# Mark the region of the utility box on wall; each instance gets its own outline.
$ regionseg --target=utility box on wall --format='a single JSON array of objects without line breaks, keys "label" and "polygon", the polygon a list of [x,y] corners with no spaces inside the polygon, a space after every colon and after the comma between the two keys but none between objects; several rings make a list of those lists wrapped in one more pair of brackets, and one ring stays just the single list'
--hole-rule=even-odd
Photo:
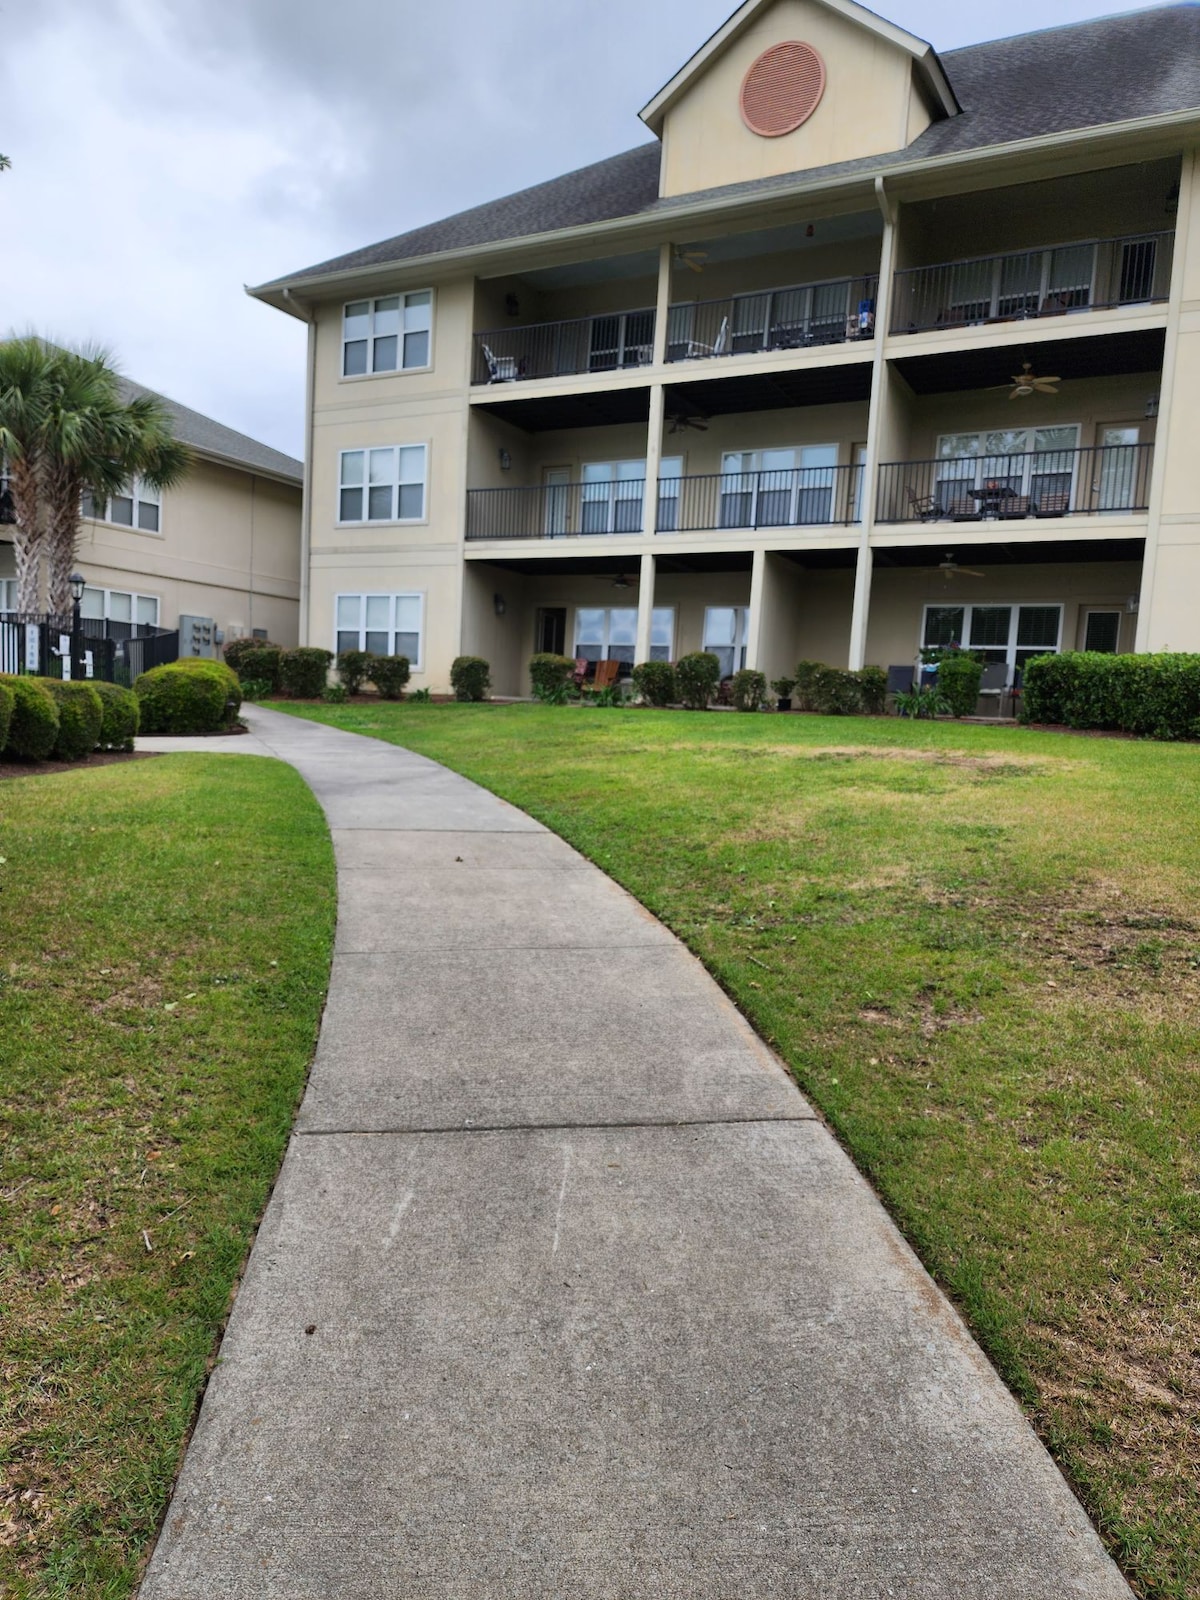
[{"label": "utility box on wall", "polygon": [[179,652],[181,658],[196,657],[216,659],[216,628],[213,618],[181,614],[179,620],[180,643]]}]

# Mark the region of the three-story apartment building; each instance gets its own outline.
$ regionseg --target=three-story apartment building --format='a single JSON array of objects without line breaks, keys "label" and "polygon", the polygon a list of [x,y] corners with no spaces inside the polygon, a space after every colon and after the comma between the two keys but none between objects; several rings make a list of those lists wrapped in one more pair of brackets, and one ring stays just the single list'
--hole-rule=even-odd
[{"label": "three-story apartment building", "polygon": [[640,113],[654,140],[595,165],[251,290],[310,325],[301,629],[310,644],[408,653],[417,683],[443,690],[458,652],[488,657],[496,693],[526,693],[528,655],[541,648],[625,663],[710,648],[728,671],[747,664],[779,676],[801,657],[845,665],[910,663],[921,646],[957,641],[985,651],[988,686],[1002,694],[1029,655],[1062,648],[1200,650],[1200,8],[1171,6],[938,53],[851,0],[747,0]]}]

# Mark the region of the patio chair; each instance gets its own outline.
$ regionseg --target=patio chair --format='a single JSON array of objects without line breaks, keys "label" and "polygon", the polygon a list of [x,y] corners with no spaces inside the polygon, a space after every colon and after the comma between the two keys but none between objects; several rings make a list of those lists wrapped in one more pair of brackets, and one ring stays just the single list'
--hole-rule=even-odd
[{"label": "patio chair", "polygon": [[729,339],[729,320],[727,316],[722,319],[716,340],[712,345],[696,340],[688,340],[684,359],[694,359],[719,356],[725,353]]},{"label": "patio chair", "polygon": [[512,356],[496,356],[485,342],[482,347],[489,372],[489,383],[516,381],[520,375],[518,359]]},{"label": "patio chair", "polygon": [[597,691],[613,687],[618,680],[621,663],[615,659],[597,661],[591,687]]},{"label": "patio chair", "polygon": [[946,514],[952,521],[981,521],[983,516],[982,510],[974,498],[964,495],[949,499],[946,509]]},{"label": "patio chair", "polygon": [[905,494],[908,507],[913,517],[923,522],[938,519],[945,514],[935,494],[919,495],[911,485],[905,485]]},{"label": "patio chair", "polygon": [[1063,516],[1068,513],[1070,506],[1070,496],[1069,491],[1053,491],[1042,494],[1038,499],[1035,510],[1035,515],[1042,518]]},{"label": "patio chair", "polygon": [[1013,492],[1003,496],[998,504],[996,514],[1000,519],[1021,519],[1029,516],[1031,503],[1028,495]]},{"label": "patio chair", "polygon": [[892,695],[900,693],[906,693],[912,689],[916,673],[913,662],[896,665],[889,665],[887,669],[887,694]]}]

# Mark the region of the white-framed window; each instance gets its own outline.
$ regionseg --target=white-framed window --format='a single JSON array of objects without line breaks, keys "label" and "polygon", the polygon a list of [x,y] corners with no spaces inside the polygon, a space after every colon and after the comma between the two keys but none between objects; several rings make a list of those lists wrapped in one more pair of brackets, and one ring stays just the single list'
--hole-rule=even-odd
[{"label": "white-framed window", "polygon": [[84,589],[80,609],[81,617],[127,624],[159,625],[160,602],[157,596],[105,589],[89,586]]},{"label": "white-framed window", "polygon": [[336,596],[335,652],[365,650],[377,655],[404,655],[415,672],[422,670],[424,596],[418,593],[396,593],[340,594]]},{"label": "white-framed window", "polygon": [[[593,663],[603,660],[615,660],[631,668],[635,663],[638,608],[633,607],[577,607],[575,615],[575,657]],[[675,608],[655,607],[651,617],[651,660],[669,661],[673,656]]]},{"label": "white-framed window", "polygon": [[986,665],[1007,665],[1007,679],[1031,657],[1061,651],[1062,605],[1057,603],[938,603],[925,606],[922,627],[922,648],[957,646],[979,652]]},{"label": "white-framed window", "polygon": [[427,464],[428,446],[421,444],[340,451],[338,522],[344,523],[407,521],[417,522],[425,519]]},{"label": "white-framed window", "polygon": [[718,657],[722,679],[745,667],[748,618],[748,608],[743,606],[728,607],[708,607],[705,611],[702,649]]},{"label": "white-framed window", "polygon": [[1002,492],[1005,498],[997,503],[1001,512],[1025,514],[1032,510],[1064,512],[1076,503],[1076,481],[1079,459],[1080,426],[1076,424],[945,434],[937,439],[936,491],[938,504],[949,514],[969,515],[988,506],[981,491]]},{"label": "white-framed window", "polygon": [[88,493],[83,496],[81,510],[84,517],[150,532],[161,532],[161,491],[150,487],[140,479],[124,486],[122,492],[101,503]]},{"label": "white-framed window", "polygon": [[17,608],[17,580],[13,579],[0,579],[0,613],[11,611],[15,612]]},{"label": "white-framed window", "polygon": [[[581,505],[581,532],[585,534],[641,533],[646,464],[644,459],[583,463],[582,468]],[[669,530],[676,528],[679,482],[682,472],[682,457],[661,459],[659,470],[659,528]]]},{"label": "white-framed window", "polygon": [[725,453],[722,458],[720,526],[724,528],[750,528],[823,524],[834,520],[838,456],[837,444],[822,444],[791,448],[779,448]]},{"label": "white-framed window", "polygon": [[424,290],[346,303],[343,312],[343,376],[355,376],[429,367],[431,354],[432,308],[432,290]]}]

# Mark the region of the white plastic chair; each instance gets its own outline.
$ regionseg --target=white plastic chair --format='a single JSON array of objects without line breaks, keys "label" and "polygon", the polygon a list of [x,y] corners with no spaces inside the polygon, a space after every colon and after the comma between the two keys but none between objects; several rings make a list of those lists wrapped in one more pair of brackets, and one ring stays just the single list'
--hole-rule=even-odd
[{"label": "white plastic chair", "polygon": [[722,320],[716,340],[712,345],[693,340],[688,341],[686,359],[693,359],[718,356],[724,353],[729,340],[729,320],[726,315]]},{"label": "white plastic chair", "polygon": [[519,375],[517,359],[511,356],[496,356],[485,342],[482,347],[489,371],[489,383],[517,381]]}]

